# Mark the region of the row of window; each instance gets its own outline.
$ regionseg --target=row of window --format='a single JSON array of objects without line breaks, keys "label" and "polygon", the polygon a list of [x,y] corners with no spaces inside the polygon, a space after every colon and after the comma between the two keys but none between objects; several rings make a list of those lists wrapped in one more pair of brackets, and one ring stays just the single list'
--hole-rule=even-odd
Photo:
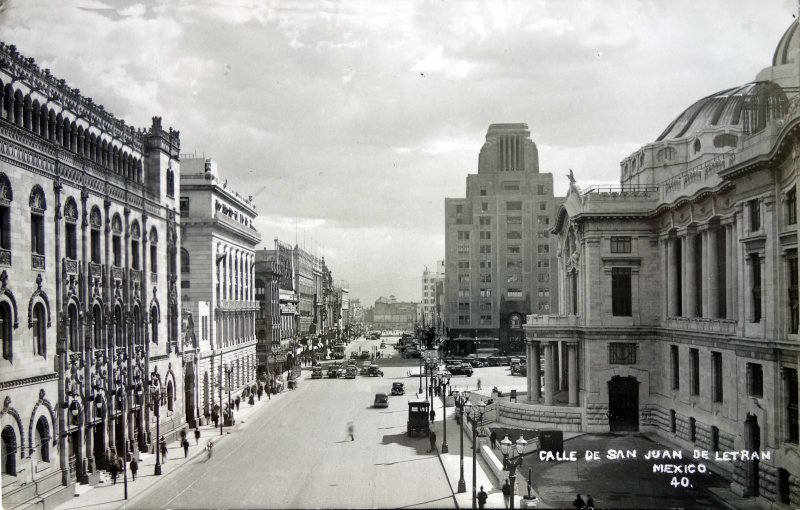
[{"label": "row of window", "polygon": [[[723,373],[722,354],[717,351],[712,351],[710,356],[711,380],[711,397],[713,402],[721,403],[723,399],[723,384],[722,377]],[[700,357],[698,348],[689,348],[689,393],[693,396],[700,396]],[[763,378],[761,372],[761,365],[748,363],[748,396],[763,396]],[[680,357],[678,345],[671,345],[670,351],[671,388],[678,391],[680,387]],[[753,368],[753,378],[751,381],[751,364]]]},{"label": "row of window", "polygon": [[[504,191],[516,191],[520,189],[520,181],[503,181],[502,187]],[[536,195],[544,195],[549,193],[549,189],[544,185],[536,185]],[[481,187],[479,190],[479,196],[486,196],[489,190],[485,187]]]}]

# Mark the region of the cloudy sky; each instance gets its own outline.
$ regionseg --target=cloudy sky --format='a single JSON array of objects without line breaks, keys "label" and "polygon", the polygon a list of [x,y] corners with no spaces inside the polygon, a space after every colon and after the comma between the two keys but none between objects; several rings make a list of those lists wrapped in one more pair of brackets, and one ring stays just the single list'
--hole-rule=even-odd
[{"label": "cloudy sky", "polygon": [[675,116],[699,98],[719,90],[751,81],[759,70],[769,65],[776,44],[798,9],[794,0],[548,1],[332,1],[168,0],[138,3],[113,0],[0,0],[0,37],[133,126],[148,127],[154,114],[181,132],[182,151],[215,158],[225,179],[244,195],[253,194],[260,215],[256,223],[267,246],[276,237],[324,255],[336,278],[350,283],[351,295],[370,305],[378,296],[393,294],[404,300],[420,300],[420,272],[444,255],[444,197],[465,196],[465,175],[477,171],[477,156],[489,123],[526,122],[539,149],[541,171],[555,173],[556,193],[566,193],[568,167],[581,185],[618,180],[620,159],[657,137]]}]

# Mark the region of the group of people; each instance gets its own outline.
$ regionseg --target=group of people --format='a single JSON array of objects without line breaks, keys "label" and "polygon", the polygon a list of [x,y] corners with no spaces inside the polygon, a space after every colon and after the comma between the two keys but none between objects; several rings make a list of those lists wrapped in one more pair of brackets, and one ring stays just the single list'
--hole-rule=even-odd
[{"label": "group of people", "polygon": [[587,499],[584,501],[579,493],[576,498],[573,502],[573,507],[578,510],[585,509],[589,510],[594,508],[595,504],[593,499],[591,495],[587,494]]}]

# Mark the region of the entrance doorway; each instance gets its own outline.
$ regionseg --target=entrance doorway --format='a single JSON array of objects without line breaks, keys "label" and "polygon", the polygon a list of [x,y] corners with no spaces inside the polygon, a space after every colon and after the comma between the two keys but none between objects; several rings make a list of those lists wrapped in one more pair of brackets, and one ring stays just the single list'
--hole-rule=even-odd
[{"label": "entrance doorway", "polygon": [[638,425],[639,403],[638,399],[639,389],[639,382],[633,377],[623,377],[615,376],[608,383],[609,405],[608,419],[611,432],[638,431]]},{"label": "entrance doorway", "polygon": [[[759,495],[759,460],[751,460],[744,462],[745,478],[745,494],[748,496],[755,496]],[[760,451],[760,429],[756,415],[748,415],[745,422],[745,449],[752,452],[756,451]]]},{"label": "entrance doorway", "polygon": [[121,456],[125,456],[126,452],[125,443],[125,437],[124,418],[121,414],[115,418],[115,451],[116,455]]},{"label": "entrance doorway", "polygon": [[68,461],[69,471],[69,475],[73,481],[81,482],[83,473],[82,472],[81,431],[76,429],[72,431],[69,435]]},{"label": "entrance doorway", "polygon": [[105,461],[106,456],[105,447],[105,431],[106,423],[103,419],[94,424],[93,450],[95,459],[95,466],[98,471],[106,468]]},{"label": "entrance doorway", "polygon": [[17,476],[16,465],[17,441],[13,428],[10,425],[3,428],[1,435],[2,435],[2,450],[0,459],[2,459],[2,473],[6,475]]},{"label": "entrance doorway", "polygon": [[186,421],[189,427],[193,429],[196,425],[195,400],[195,369],[194,362],[190,361],[185,364],[184,368],[185,372],[184,381],[184,398],[186,414]]}]

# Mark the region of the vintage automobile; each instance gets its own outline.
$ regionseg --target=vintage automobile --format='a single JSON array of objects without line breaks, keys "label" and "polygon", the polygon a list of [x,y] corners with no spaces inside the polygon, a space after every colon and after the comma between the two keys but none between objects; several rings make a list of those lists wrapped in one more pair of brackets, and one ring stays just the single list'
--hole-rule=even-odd
[{"label": "vintage automobile", "polygon": [[468,363],[463,363],[457,366],[451,366],[448,370],[451,375],[464,375],[468,377],[472,376],[473,370],[472,366]]},{"label": "vintage automobile", "polygon": [[366,360],[370,358],[370,352],[366,350],[362,350],[360,354],[360,358],[363,360]]},{"label": "vintage automobile", "polygon": [[392,384],[391,395],[404,395],[404,383],[399,382],[395,382]]},{"label": "vintage automobile", "polygon": [[321,367],[313,367],[312,370],[311,378],[314,379],[322,379],[323,377],[323,372]]},{"label": "vintage automobile", "polygon": [[386,345],[384,341],[381,341],[381,343],[379,347],[381,349],[387,348],[386,347]]},{"label": "vintage automobile", "polygon": [[373,406],[377,408],[385,408],[389,407],[389,403],[388,396],[382,393],[375,394],[374,402]]},{"label": "vintage automobile", "polygon": [[357,368],[354,366],[350,365],[346,368],[345,377],[345,378],[350,379],[355,379],[357,375]]},{"label": "vintage automobile", "polygon": [[371,377],[379,376],[382,377],[384,375],[382,370],[380,370],[380,367],[376,365],[370,365],[368,369],[367,375]]},{"label": "vintage automobile", "polygon": [[359,374],[362,375],[368,375],[369,369],[370,365],[371,367],[371,362],[369,361],[364,361],[362,365],[359,370]]},{"label": "vintage automobile", "polygon": [[430,403],[425,400],[409,400],[408,406],[407,436],[410,437],[415,434],[420,434],[428,437],[430,433],[429,422],[429,411]]},{"label": "vintage automobile", "polygon": [[328,378],[337,378],[339,374],[339,368],[338,364],[332,364],[328,366],[327,374]]},{"label": "vintage automobile", "polygon": [[473,358],[469,359],[469,361],[470,365],[474,368],[481,368],[485,366],[483,361],[481,359],[477,358]]},{"label": "vintage automobile", "polygon": [[404,353],[404,358],[410,359],[411,358],[421,358],[422,356],[421,352],[415,349],[414,350],[410,349]]}]

